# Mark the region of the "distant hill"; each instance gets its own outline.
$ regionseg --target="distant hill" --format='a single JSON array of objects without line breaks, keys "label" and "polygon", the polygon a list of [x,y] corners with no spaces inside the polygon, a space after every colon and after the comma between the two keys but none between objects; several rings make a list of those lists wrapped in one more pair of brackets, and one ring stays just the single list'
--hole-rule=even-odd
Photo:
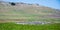
[{"label": "distant hill", "polygon": [[[44,18],[49,19],[49,18],[52,19],[59,19],[60,17],[60,11],[58,9],[54,9],[49,7],[42,6],[38,4],[31,4],[20,2],[15,3],[13,2],[0,2],[0,19],[21,19],[25,20],[23,19],[27,20],[31,19],[29,20],[41,20],[39,19],[44,20],[46,19]],[[10,4],[12,3],[16,4],[13,6]]]}]

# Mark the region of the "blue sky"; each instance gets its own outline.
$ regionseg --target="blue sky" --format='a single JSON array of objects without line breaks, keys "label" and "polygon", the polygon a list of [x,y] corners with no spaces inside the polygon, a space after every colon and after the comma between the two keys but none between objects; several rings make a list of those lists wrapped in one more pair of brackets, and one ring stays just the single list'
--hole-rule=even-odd
[{"label": "blue sky", "polygon": [[4,1],[16,2],[22,2],[34,4],[36,3],[41,5],[53,8],[58,9],[60,9],[60,0],[6,0]]}]

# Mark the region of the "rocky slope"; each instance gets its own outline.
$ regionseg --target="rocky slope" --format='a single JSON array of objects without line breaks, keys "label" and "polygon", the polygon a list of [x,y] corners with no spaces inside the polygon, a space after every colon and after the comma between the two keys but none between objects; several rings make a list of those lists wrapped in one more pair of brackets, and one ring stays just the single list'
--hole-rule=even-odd
[{"label": "rocky slope", "polygon": [[[60,22],[60,10],[51,8],[49,7],[42,6],[38,4],[31,4],[20,2],[15,3],[13,2],[0,2],[0,22],[1,20],[14,21],[49,21],[53,22],[51,21],[56,22]],[[16,5],[11,5],[11,3],[14,3]]]}]

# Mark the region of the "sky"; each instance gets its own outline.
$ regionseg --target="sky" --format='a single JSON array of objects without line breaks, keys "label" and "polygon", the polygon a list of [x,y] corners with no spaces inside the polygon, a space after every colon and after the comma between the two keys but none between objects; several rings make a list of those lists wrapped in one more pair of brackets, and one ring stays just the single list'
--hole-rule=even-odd
[{"label": "sky", "polygon": [[5,0],[3,1],[10,2],[21,2],[33,4],[39,4],[43,6],[52,7],[50,8],[60,9],[60,0]]}]

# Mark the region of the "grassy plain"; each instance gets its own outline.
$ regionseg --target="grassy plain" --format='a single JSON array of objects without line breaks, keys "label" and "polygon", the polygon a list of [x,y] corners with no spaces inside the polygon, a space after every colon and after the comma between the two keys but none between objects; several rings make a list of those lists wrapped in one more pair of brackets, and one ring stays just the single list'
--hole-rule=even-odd
[{"label": "grassy plain", "polygon": [[0,30],[60,30],[60,23],[55,24],[51,24],[39,25],[25,25],[12,23],[0,23]]}]

